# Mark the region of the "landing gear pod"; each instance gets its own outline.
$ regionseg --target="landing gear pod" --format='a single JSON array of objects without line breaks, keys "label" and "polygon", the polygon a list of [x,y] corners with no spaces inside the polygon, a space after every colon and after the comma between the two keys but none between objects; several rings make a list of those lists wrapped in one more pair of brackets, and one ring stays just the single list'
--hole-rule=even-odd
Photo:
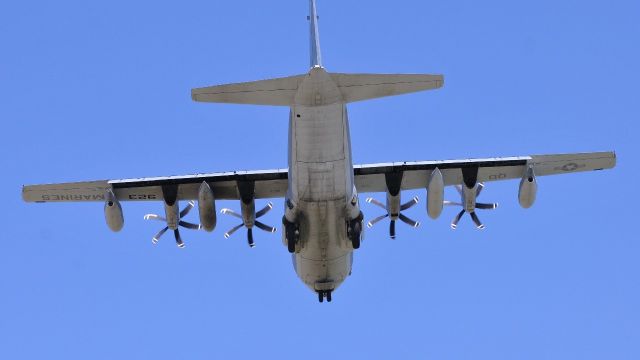
[{"label": "landing gear pod", "polygon": [[200,187],[198,197],[198,206],[199,210],[200,222],[202,228],[208,232],[211,232],[215,229],[217,220],[215,206],[215,200],[213,192],[210,187],[206,182],[203,182]]},{"label": "landing gear pod", "polygon": [[443,209],[444,193],[444,183],[442,174],[437,167],[431,174],[429,182],[427,188],[427,211],[429,216],[433,219],[437,219],[441,214]]},{"label": "landing gear pod", "polygon": [[528,166],[526,171],[521,180],[519,187],[519,192],[518,197],[521,207],[526,209],[531,207],[535,201],[537,192],[537,183],[534,172],[532,166]]},{"label": "landing gear pod", "polygon": [[119,232],[123,227],[124,223],[124,219],[122,209],[120,204],[116,197],[111,189],[106,191],[105,197],[106,201],[104,207],[105,219],[108,226],[113,232]]}]

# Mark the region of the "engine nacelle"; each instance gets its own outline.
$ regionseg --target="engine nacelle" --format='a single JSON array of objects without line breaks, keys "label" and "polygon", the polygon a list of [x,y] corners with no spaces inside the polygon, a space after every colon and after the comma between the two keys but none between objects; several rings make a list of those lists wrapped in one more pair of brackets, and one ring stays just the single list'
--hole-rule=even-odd
[{"label": "engine nacelle", "polygon": [[124,223],[124,219],[121,205],[120,204],[113,192],[110,189],[106,191],[105,197],[106,201],[105,202],[104,209],[105,219],[108,226],[111,230],[115,232],[119,232],[123,227]]},{"label": "engine nacelle", "polygon": [[533,167],[529,166],[526,171],[521,180],[519,187],[519,192],[518,196],[519,202],[522,207],[526,209],[531,207],[535,201],[537,192],[537,183],[533,169]]},{"label": "engine nacelle", "polygon": [[393,195],[389,192],[387,192],[386,205],[387,210],[389,214],[391,220],[397,220],[399,215],[401,211],[401,197],[399,192],[395,195]]},{"label": "engine nacelle", "polygon": [[444,183],[442,174],[437,167],[431,174],[427,188],[427,211],[429,216],[433,219],[437,219],[441,214],[443,209],[444,195]]},{"label": "engine nacelle", "polygon": [[217,219],[215,205],[215,200],[213,192],[209,185],[205,182],[203,182],[200,187],[198,197],[198,205],[199,211],[200,223],[203,229],[209,232],[213,231],[216,227]]}]

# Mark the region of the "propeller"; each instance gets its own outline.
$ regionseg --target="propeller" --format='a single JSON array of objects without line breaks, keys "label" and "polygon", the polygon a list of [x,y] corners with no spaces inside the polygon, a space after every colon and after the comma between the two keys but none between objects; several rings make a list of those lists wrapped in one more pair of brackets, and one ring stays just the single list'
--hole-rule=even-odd
[{"label": "propeller", "polygon": [[451,228],[455,230],[460,220],[467,211],[478,229],[484,229],[485,225],[480,220],[475,211],[476,209],[489,210],[495,209],[498,207],[498,203],[478,203],[474,201],[481,193],[484,187],[484,183],[478,183],[475,188],[475,192],[473,189],[469,189],[470,194],[475,197],[472,202],[473,208],[470,210],[466,208],[465,204],[468,203],[465,200],[465,193],[460,185],[456,185],[455,187],[461,197],[461,202],[444,201],[444,206],[460,206],[464,208],[454,217],[451,223]]},{"label": "propeller", "polygon": [[267,213],[273,208],[273,204],[270,202],[262,209],[255,213],[255,217],[250,221],[246,223],[242,215],[237,213],[231,209],[225,208],[221,210],[221,214],[229,215],[238,218],[242,220],[240,224],[235,226],[225,233],[224,236],[227,239],[231,237],[236,231],[243,227],[247,227],[247,240],[250,247],[255,247],[253,235],[253,228],[254,226],[266,232],[274,233],[278,230],[274,227],[269,226],[257,220],[255,220],[263,216]]},{"label": "propeller", "polygon": [[[185,246],[180,234],[178,227],[181,227],[193,230],[201,230],[201,225],[188,222],[180,220],[185,216],[192,210],[195,205],[195,201],[190,201],[186,207],[181,211],[179,213],[178,219],[177,226],[172,227],[168,225],[162,229],[152,238],[152,242],[154,245],[158,243],[159,239],[170,229],[173,230],[174,235],[176,243],[179,248],[184,248]],[[144,220],[155,220],[160,221],[167,222],[167,218],[154,214],[148,214],[144,216]]]},{"label": "propeller", "polygon": [[[391,214],[389,210],[388,206],[375,199],[371,198],[367,198],[366,202],[377,206],[385,210],[386,214],[380,216],[368,222],[367,225],[370,228],[374,226],[377,223],[386,218],[390,218],[390,225],[389,232],[392,239],[396,239],[396,231],[395,227],[396,223],[396,220],[399,220],[406,224],[415,228],[421,225],[420,223],[411,219],[400,212],[397,214]],[[409,209],[417,204],[419,200],[417,196],[411,200],[400,206],[400,211],[404,211]]]}]

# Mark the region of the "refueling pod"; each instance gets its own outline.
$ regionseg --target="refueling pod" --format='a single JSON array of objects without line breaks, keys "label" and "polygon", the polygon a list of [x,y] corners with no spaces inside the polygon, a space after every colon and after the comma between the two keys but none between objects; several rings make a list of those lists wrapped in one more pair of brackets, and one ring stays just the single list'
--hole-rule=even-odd
[{"label": "refueling pod", "polygon": [[532,166],[528,166],[526,171],[521,180],[519,187],[519,192],[518,196],[519,202],[522,207],[526,209],[531,207],[535,201],[537,192],[537,182],[535,176],[534,171]]},{"label": "refueling pod", "polygon": [[200,222],[202,228],[208,232],[215,230],[217,219],[216,213],[214,193],[210,187],[206,182],[203,182],[200,187],[198,195],[198,203]]},{"label": "refueling pod", "polygon": [[427,211],[429,216],[433,219],[437,219],[441,214],[443,209],[444,195],[444,183],[442,174],[440,170],[436,167],[431,174],[429,182],[427,188]]},{"label": "refueling pod", "polygon": [[105,219],[108,226],[111,230],[115,232],[119,232],[123,227],[124,223],[124,219],[123,215],[122,208],[119,202],[111,189],[106,191],[105,197],[106,201],[104,207]]}]

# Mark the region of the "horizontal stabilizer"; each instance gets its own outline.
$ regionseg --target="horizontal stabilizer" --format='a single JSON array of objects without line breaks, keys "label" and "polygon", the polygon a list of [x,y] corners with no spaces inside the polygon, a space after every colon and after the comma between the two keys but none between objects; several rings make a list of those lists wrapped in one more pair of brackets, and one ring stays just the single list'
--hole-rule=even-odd
[{"label": "horizontal stabilizer", "polygon": [[444,79],[442,75],[411,74],[352,74],[330,73],[331,76],[341,92],[345,103],[353,102],[384,97],[440,88],[444,83]]},{"label": "horizontal stabilizer", "polygon": [[191,94],[194,101],[202,102],[244,104],[289,106],[292,105],[299,83],[305,78],[306,74],[296,76],[241,83],[230,84],[199,88],[192,89]]},{"label": "horizontal stabilizer", "polygon": [[[230,84],[192,89],[192,100],[200,102],[288,106],[294,105],[296,94],[301,83],[311,76],[308,74],[272,79],[250,82]],[[343,103],[347,103],[440,88],[443,86],[444,80],[442,75],[407,74],[352,74],[330,73],[329,76],[341,94]]]}]

